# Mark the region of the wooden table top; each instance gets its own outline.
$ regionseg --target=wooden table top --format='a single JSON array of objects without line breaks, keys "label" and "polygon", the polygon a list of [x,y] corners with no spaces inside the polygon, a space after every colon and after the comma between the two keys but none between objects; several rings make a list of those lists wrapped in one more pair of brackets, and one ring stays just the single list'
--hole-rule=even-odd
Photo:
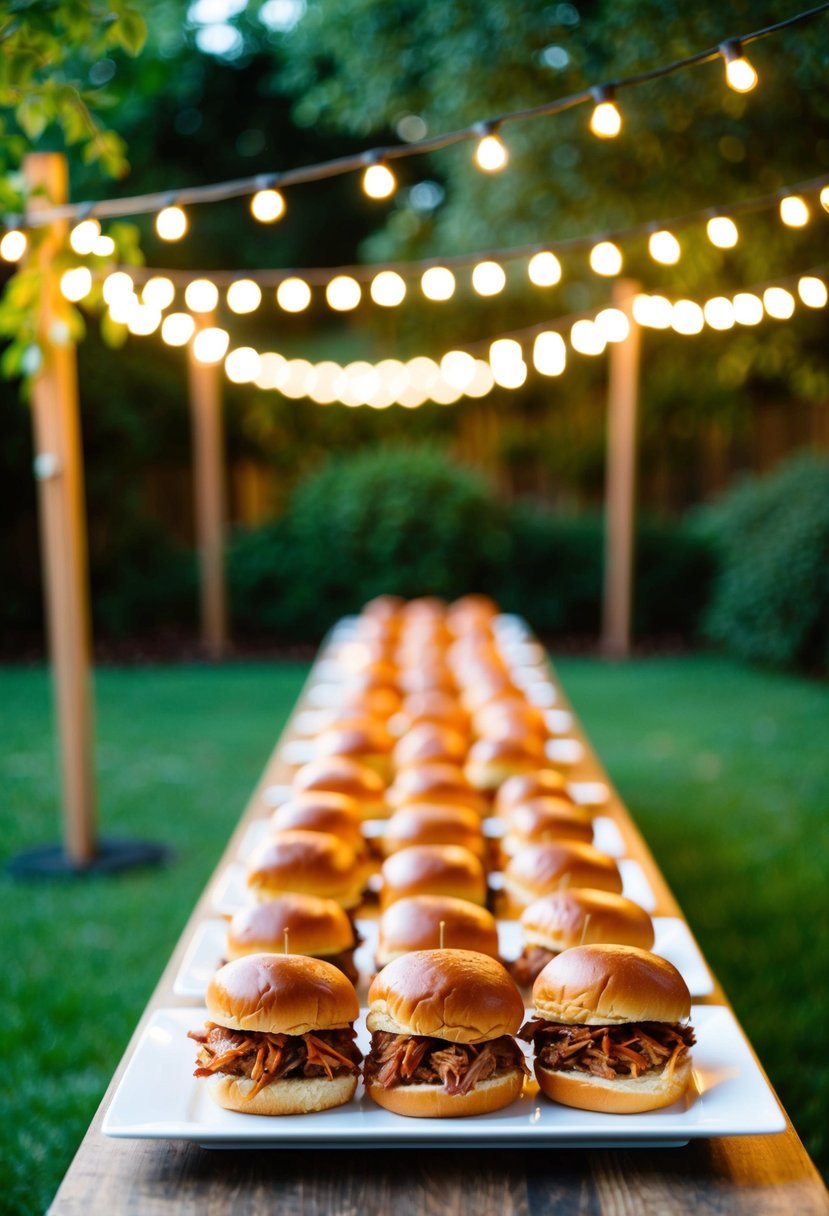
[{"label": "wooden table top", "polygon": [[[186,1141],[108,1139],[101,1130],[103,1116],[146,1022],[156,1009],[193,1004],[174,995],[173,984],[184,952],[198,923],[214,916],[210,890],[228,863],[234,860],[248,824],[266,813],[262,795],[265,787],[289,782],[291,773],[279,756],[282,744],[295,736],[289,721],[208,885],[200,898],[49,1210],[55,1216],[134,1213],[138,1216],[217,1216],[280,1212],[304,1216],[350,1216],[393,1211],[401,1216],[660,1216],[690,1213],[756,1216],[810,1216],[829,1212],[829,1194],[788,1118],[786,1131],[778,1135],[697,1140],[682,1148],[592,1149],[335,1150],[323,1155],[312,1149],[207,1150]],[[606,782],[610,789],[610,800],[600,813],[614,818],[627,844],[627,855],[640,861],[657,900],[656,915],[683,915],[633,821],[607,777],[575,716],[571,735],[584,744],[584,757],[572,770],[573,780]],[[695,1003],[728,1004],[715,976],[715,992]],[[553,671],[558,691],[557,707],[572,709]]]}]

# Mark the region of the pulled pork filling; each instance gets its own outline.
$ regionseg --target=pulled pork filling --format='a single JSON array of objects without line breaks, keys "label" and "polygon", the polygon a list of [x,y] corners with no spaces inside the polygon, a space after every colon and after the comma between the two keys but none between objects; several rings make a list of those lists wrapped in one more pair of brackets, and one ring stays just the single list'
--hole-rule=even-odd
[{"label": "pulled pork filling", "polygon": [[552,952],[538,945],[529,945],[524,947],[523,953],[520,957],[508,964],[508,969],[518,985],[526,987],[532,985],[539,973],[556,955]]},{"label": "pulled pork filling", "polygon": [[351,1027],[303,1034],[298,1036],[276,1033],[235,1031],[208,1021],[203,1029],[188,1032],[188,1036],[200,1045],[194,1076],[202,1077],[220,1073],[252,1080],[255,1084],[243,1099],[249,1101],[270,1082],[286,1078],[333,1077],[347,1072],[358,1073],[362,1056],[354,1041],[356,1032]]},{"label": "pulled pork filling", "polygon": [[370,1053],[366,1059],[365,1080],[376,1082],[386,1089],[396,1085],[417,1084],[441,1085],[449,1095],[465,1095],[478,1083],[490,1077],[497,1071],[518,1068],[527,1073],[523,1053],[512,1037],[506,1035],[481,1044],[460,1044],[433,1037],[398,1035],[376,1030],[372,1036]]},{"label": "pulled pork filling", "polygon": [[581,1071],[610,1080],[641,1077],[646,1074],[666,1072],[669,1078],[695,1041],[693,1027],[679,1023],[649,1022],[598,1026],[559,1024],[536,1018],[527,1022],[518,1033],[524,1041],[534,1043],[537,1062],[545,1069]]}]

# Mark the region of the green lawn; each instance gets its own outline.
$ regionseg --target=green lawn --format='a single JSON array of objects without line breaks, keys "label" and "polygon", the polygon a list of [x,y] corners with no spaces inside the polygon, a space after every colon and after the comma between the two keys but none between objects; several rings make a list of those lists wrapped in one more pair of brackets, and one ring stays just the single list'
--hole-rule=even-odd
[{"label": "green lawn", "polygon": [[[0,876],[6,927],[6,1044],[14,1043],[14,1086],[0,1117],[0,1212],[41,1212],[51,1198],[179,933],[239,814],[307,672],[300,664],[240,664],[221,669],[190,667],[101,670],[96,677],[101,817],[105,833],[163,840],[176,851],[169,867],[107,879],[21,885]],[[829,1106],[826,889],[829,698],[825,686],[759,672],[707,656],[609,666],[590,660],[561,661],[560,673],[612,776],[621,788],[811,1151],[826,1165]],[[0,670],[0,787],[3,791],[3,854],[57,838],[56,783],[49,683],[44,670]]]}]

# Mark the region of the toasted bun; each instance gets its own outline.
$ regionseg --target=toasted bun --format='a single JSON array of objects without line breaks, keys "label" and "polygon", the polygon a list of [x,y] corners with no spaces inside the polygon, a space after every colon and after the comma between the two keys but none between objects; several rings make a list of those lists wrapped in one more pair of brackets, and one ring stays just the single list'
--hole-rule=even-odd
[{"label": "toasted bun", "polygon": [[340,1106],[350,1101],[356,1092],[358,1077],[350,1073],[337,1075],[332,1078],[285,1078],[267,1084],[251,1100],[247,1097],[255,1083],[249,1079],[218,1073],[208,1079],[208,1091],[215,1102],[223,1108],[247,1114],[275,1116],[306,1114]]},{"label": "toasted bun", "polygon": [[400,899],[387,908],[379,922],[377,956],[377,964],[382,967],[404,954],[420,950],[434,949],[440,945],[442,922],[444,947],[476,952],[499,959],[499,942],[496,922],[491,913],[484,908],[463,899],[447,896],[422,895]]},{"label": "toasted bun", "polygon": [[526,844],[560,840],[574,840],[589,844],[593,841],[592,817],[588,811],[564,799],[550,796],[532,798],[511,808],[508,813],[508,829],[501,843],[504,852],[511,856]]},{"label": "toasted bun", "polygon": [[368,994],[370,1008],[367,1018],[368,1029],[386,1031],[395,1034],[430,1036],[461,1043],[480,1043],[517,1032],[524,1017],[524,1003],[514,982],[500,962],[482,954],[458,949],[433,949],[409,953],[394,960],[375,977]]},{"label": "toasted bun", "polygon": [[550,1021],[568,1024],[604,1025],[649,1021],[679,1022],[689,1018],[691,1002],[690,993],[681,975],[670,962],[645,950],[625,945],[590,944],[564,951],[545,966],[536,979],[533,989],[533,1001],[538,1015]]},{"label": "toasted bun", "polygon": [[393,763],[397,769],[428,763],[439,763],[462,764],[466,756],[468,744],[464,735],[448,726],[437,723],[420,723],[402,736],[394,748]]},{"label": "toasted bun", "polygon": [[362,832],[362,818],[358,801],[345,795],[328,792],[321,792],[315,795],[302,795],[283,804],[272,813],[271,822],[275,830],[301,829],[329,833],[346,842],[357,854],[364,850],[365,842]]},{"label": "toasted bun", "polygon": [[648,950],[652,948],[654,940],[653,924],[648,913],[637,904],[623,896],[600,890],[568,888],[540,898],[525,909],[520,918],[525,942],[529,945],[536,945],[555,953],[583,944],[610,943],[629,945]]},{"label": "toasted bun", "polygon": [[552,795],[572,801],[568,792],[566,779],[558,771],[543,767],[527,774],[512,777],[499,788],[495,800],[495,809],[497,814],[503,814],[512,806],[531,798]]},{"label": "toasted bun", "polygon": [[400,808],[388,821],[383,838],[383,850],[387,855],[409,846],[423,844],[449,844],[462,845],[481,858],[485,849],[485,841],[482,833],[480,816],[468,807],[423,803]]},{"label": "toasted bun", "polygon": [[453,692],[455,685],[451,672],[444,665],[433,661],[426,667],[421,647],[418,647],[417,659],[410,666],[401,668],[398,679],[399,687],[404,694],[411,694],[429,691]]},{"label": "toasted bun", "polygon": [[401,696],[394,688],[384,686],[365,688],[355,688],[348,682],[344,687],[343,694],[338,706],[339,712],[343,714],[358,714],[384,722],[400,708]]},{"label": "toasted bun", "polygon": [[357,760],[378,773],[384,781],[391,773],[390,753],[393,746],[393,740],[386,730],[382,728],[372,720],[367,720],[363,723],[325,731],[316,739],[315,748],[317,758],[335,757],[344,757]]},{"label": "toasted bun", "polygon": [[490,703],[517,695],[517,689],[501,665],[493,661],[490,665],[482,663],[474,669],[470,666],[464,673],[461,700],[464,708],[473,715]]},{"label": "toasted bun", "polygon": [[474,727],[477,734],[483,737],[497,738],[502,735],[517,735],[523,730],[545,739],[548,733],[542,711],[537,707],[529,704],[520,697],[516,697],[493,702],[477,712],[474,718]]},{"label": "toasted bun", "polygon": [[243,957],[228,963],[217,971],[207,987],[206,1004],[210,1019],[217,1024],[234,1030],[299,1035],[309,1032],[343,1028],[352,1024],[360,1012],[354,987],[341,971],[323,960],[294,954],[259,953]]},{"label": "toasted bun", "polygon": [[359,801],[364,818],[386,813],[383,779],[376,771],[366,765],[348,757],[341,756],[315,760],[301,767],[294,775],[293,787],[296,794],[324,791],[331,791],[348,795]]},{"label": "toasted bun", "polygon": [[484,906],[487,895],[487,881],[481,860],[463,845],[412,845],[393,854],[386,859],[382,867],[381,903],[384,908],[401,898],[413,895],[448,895]]},{"label": "toasted bun", "polygon": [[622,879],[615,861],[590,845],[575,841],[562,841],[531,844],[519,850],[509,861],[504,872],[504,887],[516,902],[525,906],[541,896],[552,893],[564,884],[570,887],[585,887],[622,893]]},{"label": "toasted bun", "polygon": [[583,1071],[546,1070],[536,1061],[535,1072],[540,1088],[553,1101],[574,1108],[617,1114],[635,1114],[668,1106],[678,1101],[686,1091],[691,1080],[692,1066],[690,1057],[686,1057],[675,1068],[670,1076],[666,1070],[657,1074],[648,1073],[638,1078],[622,1078],[610,1081]]},{"label": "toasted bun", "polygon": [[543,744],[537,736],[522,731],[518,734],[503,735],[497,738],[482,738],[477,740],[470,749],[464,769],[465,774],[471,785],[481,790],[495,790],[512,776],[535,770],[543,758]]},{"label": "toasted bun", "polygon": [[468,718],[454,696],[437,690],[411,694],[405,698],[400,712],[410,729],[420,722],[432,722],[441,723],[463,733],[467,729]]},{"label": "toasted bun", "polygon": [[226,954],[229,961],[253,953],[266,952],[282,953],[287,930],[289,950],[296,954],[323,957],[352,949],[355,944],[354,930],[347,914],[334,900],[305,894],[289,893],[266,902],[242,907],[232,917],[227,930]]},{"label": "toasted bun", "polygon": [[521,1095],[524,1077],[519,1068],[500,1071],[487,1079],[479,1082],[465,1095],[450,1095],[438,1084],[418,1084],[396,1085],[386,1089],[375,1082],[367,1082],[366,1094],[378,1105],[398,1115],[419,1118],[465,1117],[489,1113],[510,1105]]},{"label": "toasted bun", "polygon": [[350,908],[358,905],[362,892],[362,867],[352,847],[328,833],[298,829],[292,829],[275,833],[263,840],[253,853],[248,863],[247,886],[260,900],[288,892],[298,892],[333,898],[343,907]]},{"label": "toasted bun", "polygon": [[365,604],[361,611],[361,616],[369,619],[387,621],[398,619],[405,605],[405,601],[402,597],[392,594],[385,593],[377,596]]},{"label": "toasted bun", "polygon": [[478,811],[481,815],[485,814],[487,805],[485,799],[471,786],[462,769],[454,765],[432,763],[406,769],[398,773],[387,795],[390,804],[399,807],[412,803],[427,802],[466,806]]}]

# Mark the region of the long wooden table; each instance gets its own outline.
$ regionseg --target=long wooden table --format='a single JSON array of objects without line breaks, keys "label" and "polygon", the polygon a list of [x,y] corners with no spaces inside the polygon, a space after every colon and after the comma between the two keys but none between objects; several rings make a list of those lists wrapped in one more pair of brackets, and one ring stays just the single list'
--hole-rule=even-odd
[{"label": "long wooden table", "polygon": [[[190,1142],[110,1139],[101,1133],[102,1118],[146,1023],[156,1009],[191,1004],[174,996],[173,982],[196,925],[213,914],[211,890],[228,863],[234,861],[249,823],[265,814],[263,792],[268,786],[287,783],[292,773],[280,756],[282,745],[296,736],[290,719],[221,859],[187,924],[49,1211],[56,1216],[133,1213],[137,1216],[229,1216],[275,1212],[301,1216],[357,1216],[395,1211],[396,1216],[626,1216],[663,1216],[690,1213],[756,1216],[810,1216],[829,1212],[829,1195],[788,1118],[786,1131],[778,1135],[697,1140],[682,1148],[511,1150],[339,1150],[322,1154],[313,1150],[205,1150]],[[607,782],[611,797],[601,813],[613,817],[625,840],[628,855],[640,862],[657,900],[657,915],[683,916],[625,806],[611,785],[574,714],[573,736],[584,744],[584,756],[572,771],[574,780]],[[697,1003],[728,1004],[716,977],[714,993]],[[558,706],[573,711],[553,671]]]}]

